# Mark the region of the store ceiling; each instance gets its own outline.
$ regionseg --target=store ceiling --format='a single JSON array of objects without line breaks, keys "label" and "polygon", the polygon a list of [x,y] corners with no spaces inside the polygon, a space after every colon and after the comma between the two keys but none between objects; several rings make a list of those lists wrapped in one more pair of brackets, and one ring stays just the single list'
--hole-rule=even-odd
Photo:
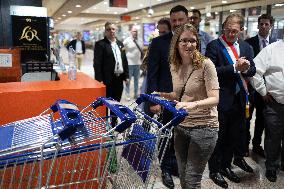
[{"label": "store ceiling", "polygon": [[283,3],[283,0],[229,0],[225,3],[221,0],[128,0],[128,4],[127,8],[119,8],[109,7],[109,0],[43,0],[43,6],[48,8],[48,16],[52,17],[55,21],[55,29],[68,29],[75,30],[79,28],[85,28],[92,29],[103,25],[107,21],[113,21],[119,23],[125,21],[121,21],[121,16],[126,15],[131,16],[131,21],[140,21],[143,19],[147,18],[148,10],[150,6],[154,11],[152,18],[164,16],[168,16],[171,8],[176,5],[179,4],[183,5],[190,9],[194,7],[204,12],[211,6],[211,12],[225,10],[245,8],[255,6],[264,6],[268,4]]}]

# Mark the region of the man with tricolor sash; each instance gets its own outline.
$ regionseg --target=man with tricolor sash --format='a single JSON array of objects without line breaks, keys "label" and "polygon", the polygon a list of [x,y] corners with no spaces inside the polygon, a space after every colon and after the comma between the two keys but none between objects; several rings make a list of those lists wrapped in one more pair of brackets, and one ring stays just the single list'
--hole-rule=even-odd
[{"label": "man with tricolor sash", "polygon": [[237,14],[231,14],[226,19],[223,25],[223,34],[217,39],[209,43],[206,49],[206,56],[212,60],[216,67],[220,86],[220,99],[218,107],[219,131],[217,143],[214,151],[209,161],[209,177],[218,185],[224,188],[228,188],[228,184],[223,177],[224,176],[233,182],[238,183],[242,180],[231,170],[231,163],[234,157],[233,164],[248,172],[253,172],[253,169],[244,161],[244,150],[240,150],[245,146],[246,137],[245,133],[246,129],[245,124],[245,117],[246,107],[248,107],[248,93],[246,81],[247,77],[253,77],[256,71],[253,59],[253,51],[250,45],[242,40],[239,39],[240,34],[243,30],[244,26],[244,21],[243,17]]}]

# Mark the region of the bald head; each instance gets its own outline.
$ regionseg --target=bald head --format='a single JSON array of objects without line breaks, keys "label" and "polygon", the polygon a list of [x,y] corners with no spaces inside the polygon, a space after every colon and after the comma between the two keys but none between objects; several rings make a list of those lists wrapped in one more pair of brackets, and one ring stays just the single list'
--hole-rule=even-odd
[{"label": "bald head", "polygon": [[138,33],[138,31],[136,27],[132,27],[131,30],[131,34],[134,39],[137,39]]}]

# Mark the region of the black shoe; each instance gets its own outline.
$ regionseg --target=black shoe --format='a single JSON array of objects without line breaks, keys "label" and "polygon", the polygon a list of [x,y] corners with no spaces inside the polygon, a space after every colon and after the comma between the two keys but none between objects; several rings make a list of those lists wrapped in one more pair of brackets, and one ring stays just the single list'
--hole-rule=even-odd
[{"label": "black shoe", "polygon": [[171,189],[175,188],[174,187],[174,183],[171,175],[167,172],[162,172],[162,181],[165,186]]},{"label": "black shoe", "polygon": [[245,154],[244,155],[245,157],[249,157],[249,148],[246,148]]},{"label": "black shoe", "polygon": [[227,177],[230,181],[237,183],[241,182],[240,181],[240,178],[229,168],[224,168],[220,170],[220,172],[223,176]]},{"label": "black shoe", "polygon": [[284,171],[284,164],[281,164],[280,169],[282,171]]},{"label": "black shoe", "polygon": [[237,166],[243,170],[250,173],[253,173],[253,169],[249,166],[243,158],[236,158],[235,160],[234,158],[233,164]]},{"label": "black shoe", "polygon": [[260,146],[256,146],[258,147],[253,147],[252,150],[253,152],[261,157],[265,158],[265,154],[263,148]]},{"label": "black shoe", "polygon": [[267,170],[265,174],[266,178],[271,182],[276,182],[277,178],[276,171],[274,170]]},{"label": "black shoe", "polygon": [[223,188],[228,188],[228,184],[223,177],[219,172],[215,173],[209,173],[209,178],[217,185]]}]

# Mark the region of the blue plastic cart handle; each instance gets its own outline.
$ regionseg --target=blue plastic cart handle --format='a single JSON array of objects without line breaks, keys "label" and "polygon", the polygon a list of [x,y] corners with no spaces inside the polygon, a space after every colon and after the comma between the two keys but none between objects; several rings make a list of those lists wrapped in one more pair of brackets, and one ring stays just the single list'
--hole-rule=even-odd
[{"label": "blue plastic cart handle", "polygon": [[173,119],[171,120],[171,124],[168,126],[175,126],[181,123],[185,118],[189,114],[185,111],[187,110],[181,109],[177,110],[175,107],[176,103],[172,101],[162,98],[157,94],[140,94],[136,101],[137,104],[141,104],[143,102],[147,102],[145,101],[151,102],[155,104],[159,104],[160,105],[169,111],[173,114]]},{"label": "blue plastic cart handle", "polygon": [[137,119],[135,114],[127,107],[123,105],[111,98],[101,97],[100,96],[97,100],[92,103],[92,107],[95,109],[100,106],[104,105],[114,113],[121,121],[121,123],[115,127],[115,131],[120,132],[120,133],[124,131],[131,126],[131,124],[135,122],[136,120]]},{"label": "blue plastic cart handle", "polygon": [[59,115],[60,114],[63,126],[63,130],[61,130],[58,134],[62,140],[64,140],[71,137],[76,131],[82,129],[84,125],[83,119],[77,106],[74,104],[66,100],[58,100],[50,107],[53,112],[55,112],[59,111]]}]

